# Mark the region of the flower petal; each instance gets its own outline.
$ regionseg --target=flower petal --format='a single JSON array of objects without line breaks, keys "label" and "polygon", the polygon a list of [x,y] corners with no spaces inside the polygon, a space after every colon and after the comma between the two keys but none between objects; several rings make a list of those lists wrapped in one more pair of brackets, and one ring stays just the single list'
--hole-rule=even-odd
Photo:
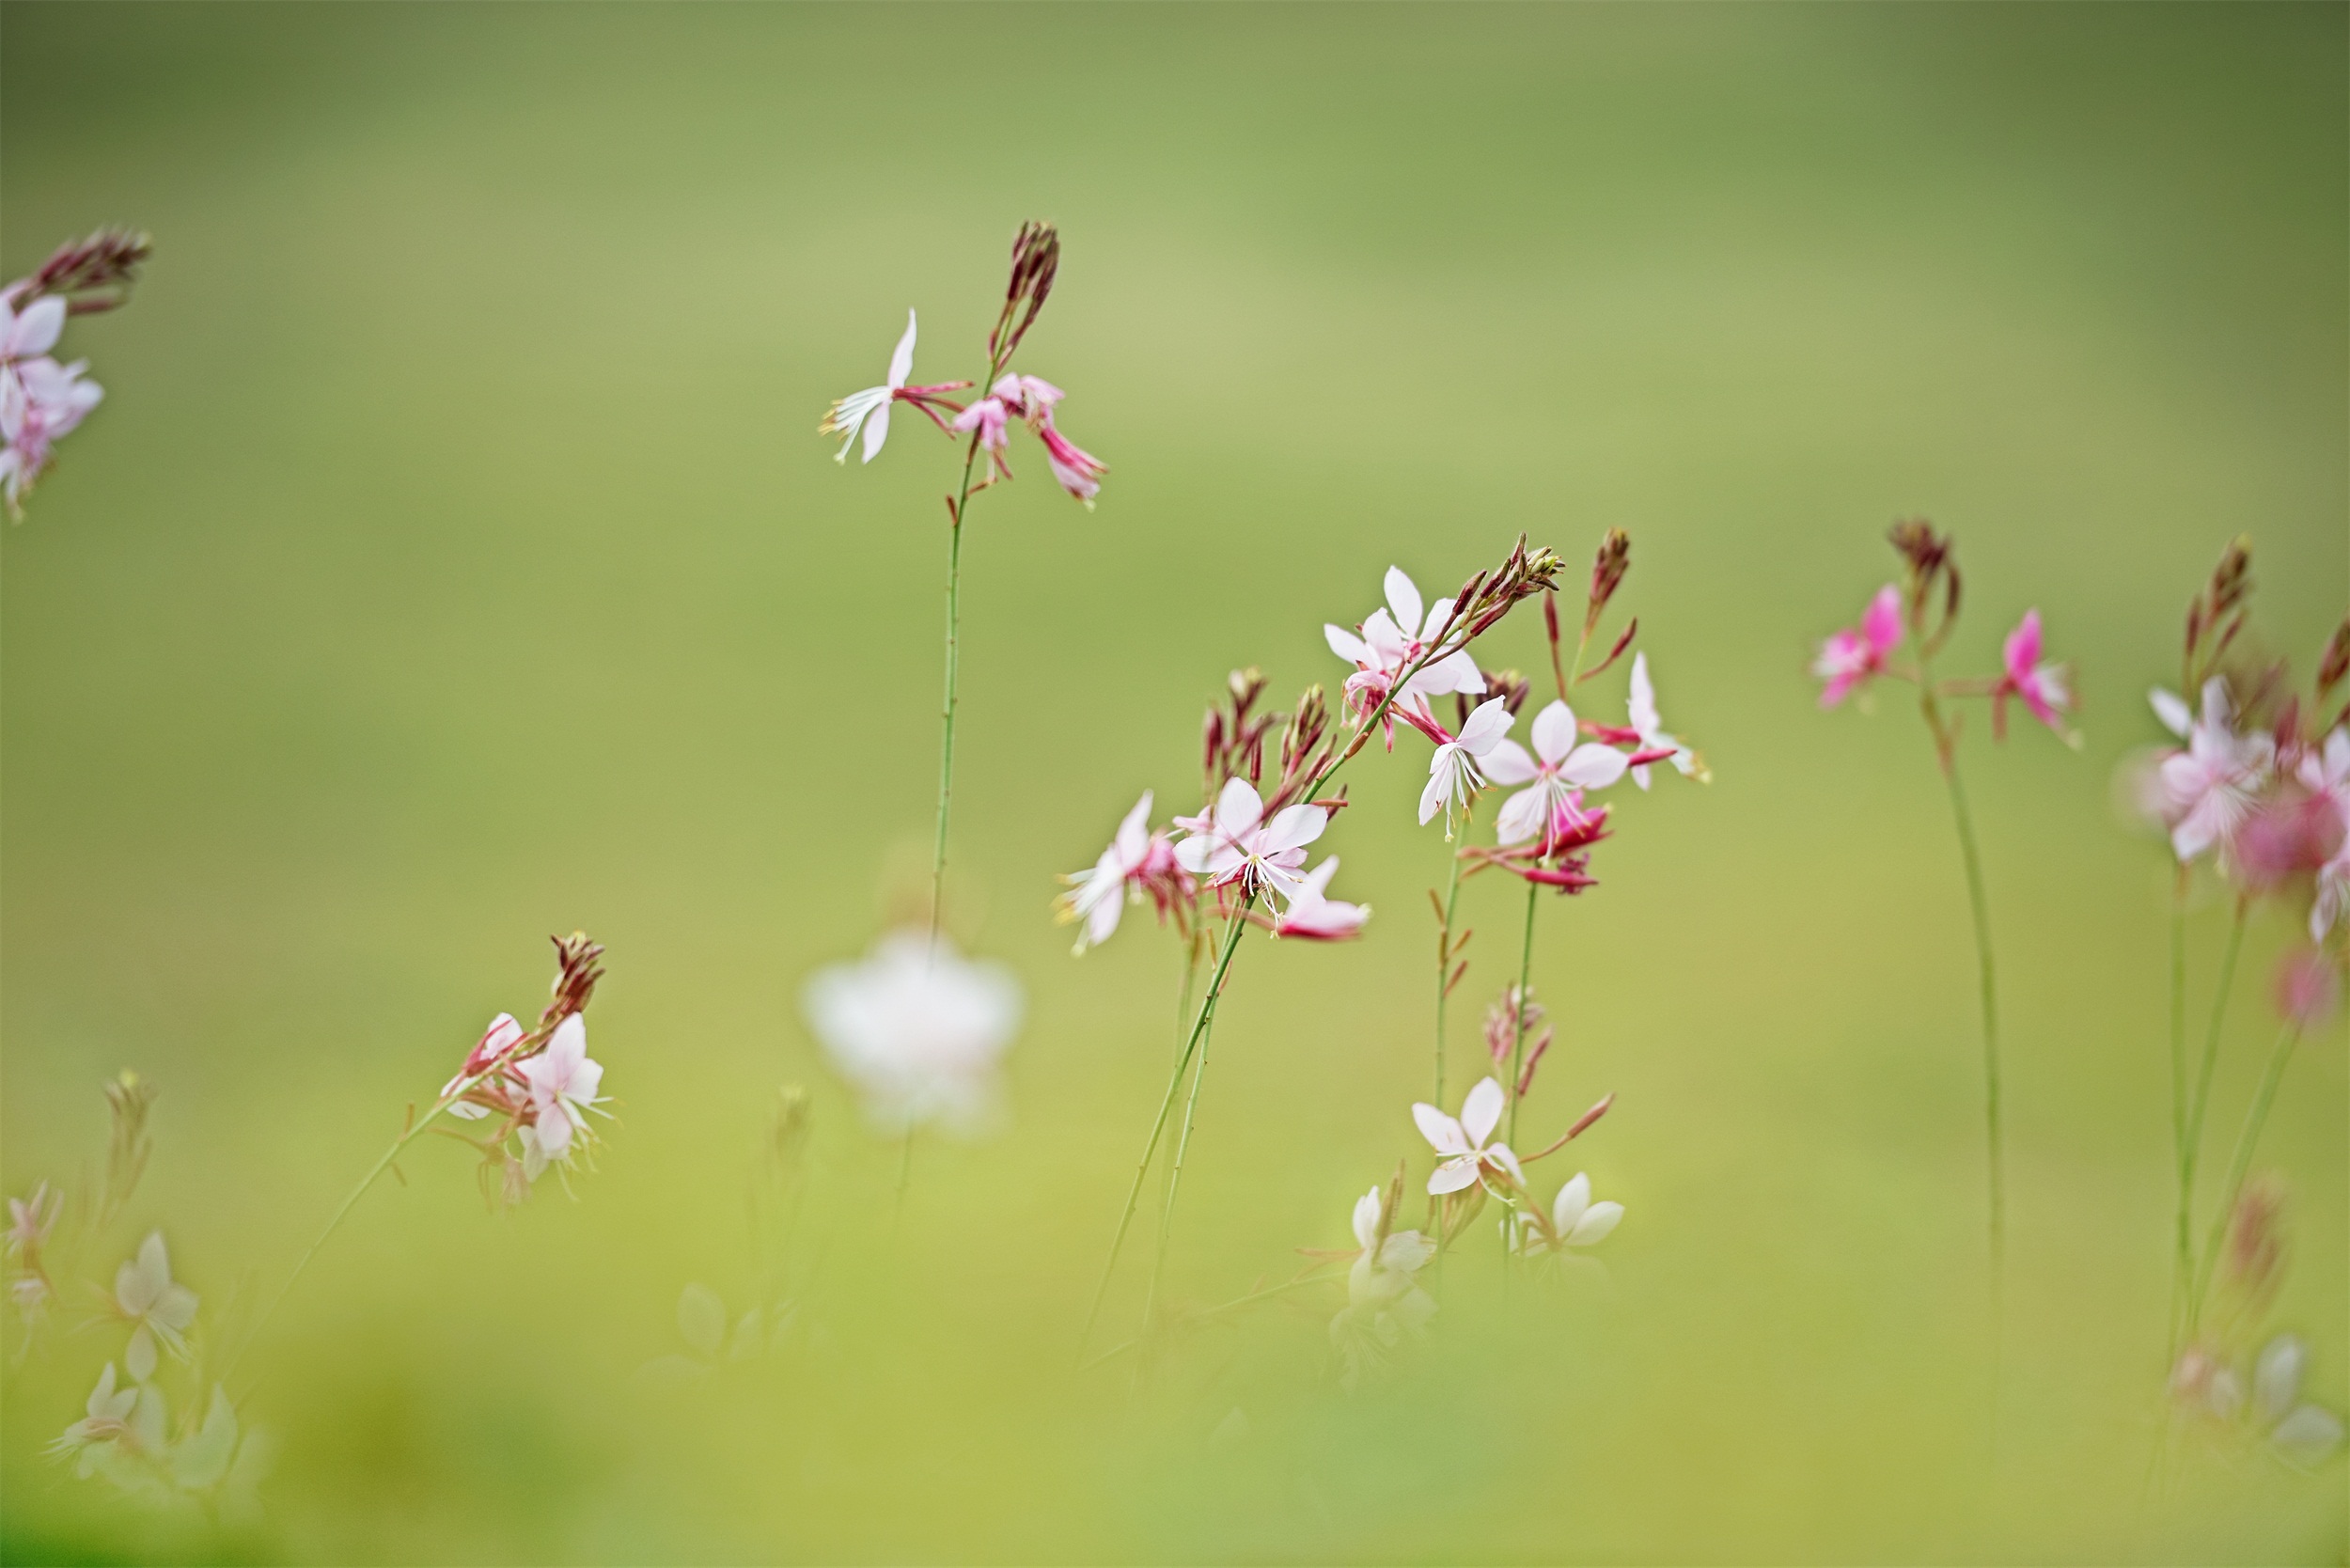
[{"label": "flower petal", "polygon": [[1578,729],[1576,716],[1565,702],[1554,698],[1534,719],[1531,731],[1535,752],[1544,762],[1556,766],[1574,749]]},{"label": "flower petal", "polygon": [[1387,604],[1396,623],[1408,634],[1421,626],[1424,619],[1422,599],[1413,581],[1397,567],[1391,566],[1386,574],[1384,586]]},{"label": "flower petal", "polygon": [[1499,1122],[1507,1100],[1500,1084],[1490,1076],[1485,1076],[1471,1089],[1465,1100],[1459,1124],[1474,1145],[1482,1145]]},{"label": "flower petal", "polygon": [[903,387],[909,378],[916,339],[916,312],[910,308],[907,326],[891,357],[886,384],[892,390]]},{"label": "flower petal", "polygon": [[1460,1155],[1469,1153],[1471,1146],[1459,1121],[1443,1112],[1437,1106],[1425,1103],[1416,1103],[1412,1108],[1413,1117],[1419,1131],[1439,1154]]},{"label": "flower petal", "polygon": [[1622,1204],[1604,1200],[1592,1204],[1565,1236],[1566,1245],[1576,1247],[1592,1246],[1605,1239],[1620,1223],[1624,1212]]},{"label": "flower petal", "polygon": [[1537,767],[1526,749],[1513,741],[1505,738],[1494,743],[1480,760],[1483,773],[1496,784],[1512,786],[1529,783],[1537,776]]}]

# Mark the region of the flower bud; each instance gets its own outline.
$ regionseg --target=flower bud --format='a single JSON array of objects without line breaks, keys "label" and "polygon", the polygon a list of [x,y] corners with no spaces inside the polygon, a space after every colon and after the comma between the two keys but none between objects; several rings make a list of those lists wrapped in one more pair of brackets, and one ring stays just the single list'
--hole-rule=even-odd
[{"label": "flower bud", "polygon": [[1622,528],[1611,528],[1606,533],[1594,559],[1584,625],[1584,635],[1588,637],[1596,627],[1608,604],[1629,570],[1629,537]]},{"label": "flower bud", "polygon": [[2289,950],[2280,962],[2272,984],[2272,998],[2280,1017],[2306,1032],[2317,1031],[2329,1022],[2340,1001],[2341,979],[2337,964],[2319,949],[2303,947]]}]

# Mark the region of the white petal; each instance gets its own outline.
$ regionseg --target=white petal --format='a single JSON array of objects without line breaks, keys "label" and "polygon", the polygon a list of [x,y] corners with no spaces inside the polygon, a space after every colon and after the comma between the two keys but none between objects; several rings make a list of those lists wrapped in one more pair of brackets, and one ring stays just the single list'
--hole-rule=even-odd
[{"label": "white petal", "polygon": [[1574,750],[1578,731],[1577,720],[1572,710],[1565,702],[1554,699],[1544,707],[1533,721],[1532,733],[1535,752],[1544,762],[1556,766]]},{"label": "white petal", "polygon": [[2150,691],[2149,699],[2155,714],[2164,727],[2182,739],[2186,738],[2193,726],[2193,712],[2181,697],[2158,686]]},{"label": "white petal", "polygon": [[868,416],[863,426],[863,439],[862,463],[870,463],[882,448],[886,439],[889,428],[891,404],[885,400]]},{"label": "white petal", "polygon": [[1603,1240],[1617,1227],[1623,1215],[1623,1206],[1618,1202],[1604,1200],[1591,1205],[1566,1235],[1567,1245],[1578,1247],[1592,1246]]},{"label": "white petal", "polygon": [[907,327],[892,353],[886,384],[892,389],[904,387],[909,377],[916,340],[916,323],[915,311],[910,307]]},{"label": "white petal", "polygon": [[1237,839],[1258,826],[1262,815],[1262,802],[1258,791],[1245,778],[1237,776],[1228,779],[1219,794],[1214,813],[1214,825],[1219,834]]},{"label": "white petal", "polygon": [[1491,1075],[1480,1079],[1465,1097],[1459,1123],[1474,1145],[1482,1145],[1498,1123],[1505,1106],[1506,1097],[1500,1085]]},{"label": "white petal", "polygon": [[11,358],[34,356],[47,353],[58,340],[67,314],[66,301],[59,296],[48,295],[36,301],[16,317],[9,326],[0,351]]},{"label": "white petal", "polygon": [[1301,804],[1286,808],[1277,813],[1259,837],[1257,848],[1261,855],[1273,855],[1311,843],[1322,835],[1328,823],[1328,813],[1317,806]]},{"label": "white petal", "polygon": [[1470,754],[1480,756],[1504,736],[1515,722],[1503,698],[1496,698],[1481,704],[1470,713],[1457,739],[1457,744]]},{"label": "white petal", "polygon": [[1466,1154],[1471,1147],[1459,1121],[1441,1111],[1440,1107],[1425,1103],[1416,1103],[1412,1108],[1413,1119],[1422,1135],[1438,1153],[1448,1155]]},{"label": "white petal", "polygon": [[1627,760],[1624,754],[1611,746],[1595,743],[1575,747],[1559,769],[1559,776],[1570,784],[1588,789],[1604,788],[1620,780],[1626,770]]},{"label": "white petal", "polygon": [[2311,1464],[2325,1457],[2342,1442],[2344,1423],[2334,1413],[2313,1404],[2305,1404],[2295,1410],[2275,1428],[2271,1435],[2272,1441],[2298,1463]]},{"label": "white petal", "polygon": [[1355,634],[1336,625],[1324,623],[1325,639],[1334,653],[1343,660],[1358,666],[1371,663],[1371,651],[1366,643]]},{"label": "white petal", "polygon": [[1590,1205],[1590,1185],[1588,1174],[1579,1172],[1562,1186],[1554,1201],[1553,1215],[1554,1229],[1562,1235],[1572,1230]]},{"label": "white petal", "polygon": [[1398,568],[1391,566],[1385,576],[1385,588],[1387,604],[1396,623],[1407,633],[1421,626],[1424,619],[1422,599],[1413,581]]},{"label": "white petal", "polygon": [[1426,1187],[1430,1195],[1440,1195],[1463,1189],[1477,1184],[1477,1164],[1471,1159],[1453,1159],[1441,1165],[1431,1174]]},{"label": "white petal", "polygon": [[1178,865],[1195,876],[1209,873],[1211,861],[1218,849],[1216,841],[1211,838],[1197,836],[1183,839],[1175,845],[1174,853]]},{"label": "white petal", "polygon": [[2307,1358],[2307,1348],[2298,1338],[2289,1334],[2274,1338],[2259,1356],[2254,1375],[2254,1403],[2264,1421],[2273,1423],[2282,1419],[2295,1404]]},{"label": "white petal", "polygon": [[1524,785],[1537,777],[1537,767],[1526,749],[1513,741],[1505,738],[1493,744],[1480,760],[1483,773],[1495,783],[1506,786]]},{"label": "white petal", "polygon": [[1643,651],[1636,654],[1630,674],[1627,707],[1630,726],[1644,737],[1653,735],[1661,726],[1653,683],[1650,677]]},{"label": "white petal", "polygon": [[1382,1205],[1380,1190],[1375,1186],[1354,1204],[1352,1218],[1352,1227],[1359,1247],[1368,1250],[1374,1243]]},{"label": "white petal", "polygon": [[1543,786],[1518,792],[1505,802],[1496,820],[1497,841],[1505,845],[1519,843],[1532,839],[1543,829],[1544,809],[1549,792]]},{"label": "white petal", "polygon": [[1419,635],[1421,642],[1433,644],[1447,628],[1453,616],[1454,599],[1448,597],[1439,599],[1429,605],[1425,620]]},{"label": "white petal", "polygon": [[1443,808],[1449,793],[1449,781],[1444,772],[1432,769],[1432,775],[1420,797],[1418,819],[1420,824],[1425,825]]}]

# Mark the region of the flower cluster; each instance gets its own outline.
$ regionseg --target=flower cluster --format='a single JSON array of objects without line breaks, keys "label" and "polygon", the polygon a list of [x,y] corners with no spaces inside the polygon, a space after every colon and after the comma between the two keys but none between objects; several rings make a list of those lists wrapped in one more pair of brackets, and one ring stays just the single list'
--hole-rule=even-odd
[{"label": "flower cluster", "polygon": [[2212,1436],[2260,1443],[2287,1463],[2305,1469],[2329,1456],[2343,1442],[2344,1427],[2340,1414],[2298,1397],[2310,1353],[2305,1342],[2294,1334],[2269,1334],[2264,1323],[2286,1271],[2288,1249],[2281,1189],[2270,1182],[2247,1184],[2229,1215],[2217,1309],[2176,1357],[2168,1388],[2179,1411],[2201,1419]]},{"label": "flower cluster", "polygon": [[458,1120],[486,1124],[479,1135],[464,1138],[481,1153],[485,1191],[494,1173],[498,1177],[498,1197],[517,1203],[550,1168],[570,1168],[585,1157],[596,1137],[588,1113],[604,1116],[601,1065],[588,1056],[584,1011],[603,972],[597,964],[604,949],[582,933],[555,939],[558,966],[551,998],[536,1028],[526,1030],[509,1014],[498,1013],[441,1091],[437,1106]]},{"label": "flower cluster", "polygon": [[0,288],[0,497],[12,516],[22,518],[24,498],[54,458],[55,443],[75,429],[102,398],[102,388],[86,378],[87,361],[60,364],[52,354],[69,316],[110,310],[126,302],[138,267],[151,248],[146,235],[103,229],[87,240],[61,246],[37,273]]}]

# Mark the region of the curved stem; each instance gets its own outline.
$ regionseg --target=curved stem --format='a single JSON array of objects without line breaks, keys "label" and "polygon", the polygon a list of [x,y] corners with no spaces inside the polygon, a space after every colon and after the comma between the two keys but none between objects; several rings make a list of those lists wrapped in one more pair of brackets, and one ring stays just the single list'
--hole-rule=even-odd
[{"label": "curved stem", "polygon": [[2300,1033],[2298,1026],[2289,1022],[2280,1034],[2235,1148],[2222,1192],[2222,1200],[2211,1227],[2189,1305],[2187,1333],[2191,1337],[2198,1325],[2217,1258],[2253,1154],[2280,1082]]},{"label": "curved stem", "polygon": [[1246,929],[1246,914],[1254,902],[1253,894],[1245,899],[1230,919],[1222,949],[1211,977],[1210,983],[1179,1057],[1146,1143],[1078,1342],[1077,1353],[1080,1357],[1094,1327],[1138,1202],[1139,1197],[1184,1074],[1212,1017],[1241,935]]},{"label": "curved stem", "polygon": [[1978,955],[1983,1048],[1991,1251],[1995,1278],[2004,1263],[2004,1204],[1999,1064],[1995,972],[1986,899],[1979,854],[1964,790],[1953,757],[1945,767],[1964,861]]}]

